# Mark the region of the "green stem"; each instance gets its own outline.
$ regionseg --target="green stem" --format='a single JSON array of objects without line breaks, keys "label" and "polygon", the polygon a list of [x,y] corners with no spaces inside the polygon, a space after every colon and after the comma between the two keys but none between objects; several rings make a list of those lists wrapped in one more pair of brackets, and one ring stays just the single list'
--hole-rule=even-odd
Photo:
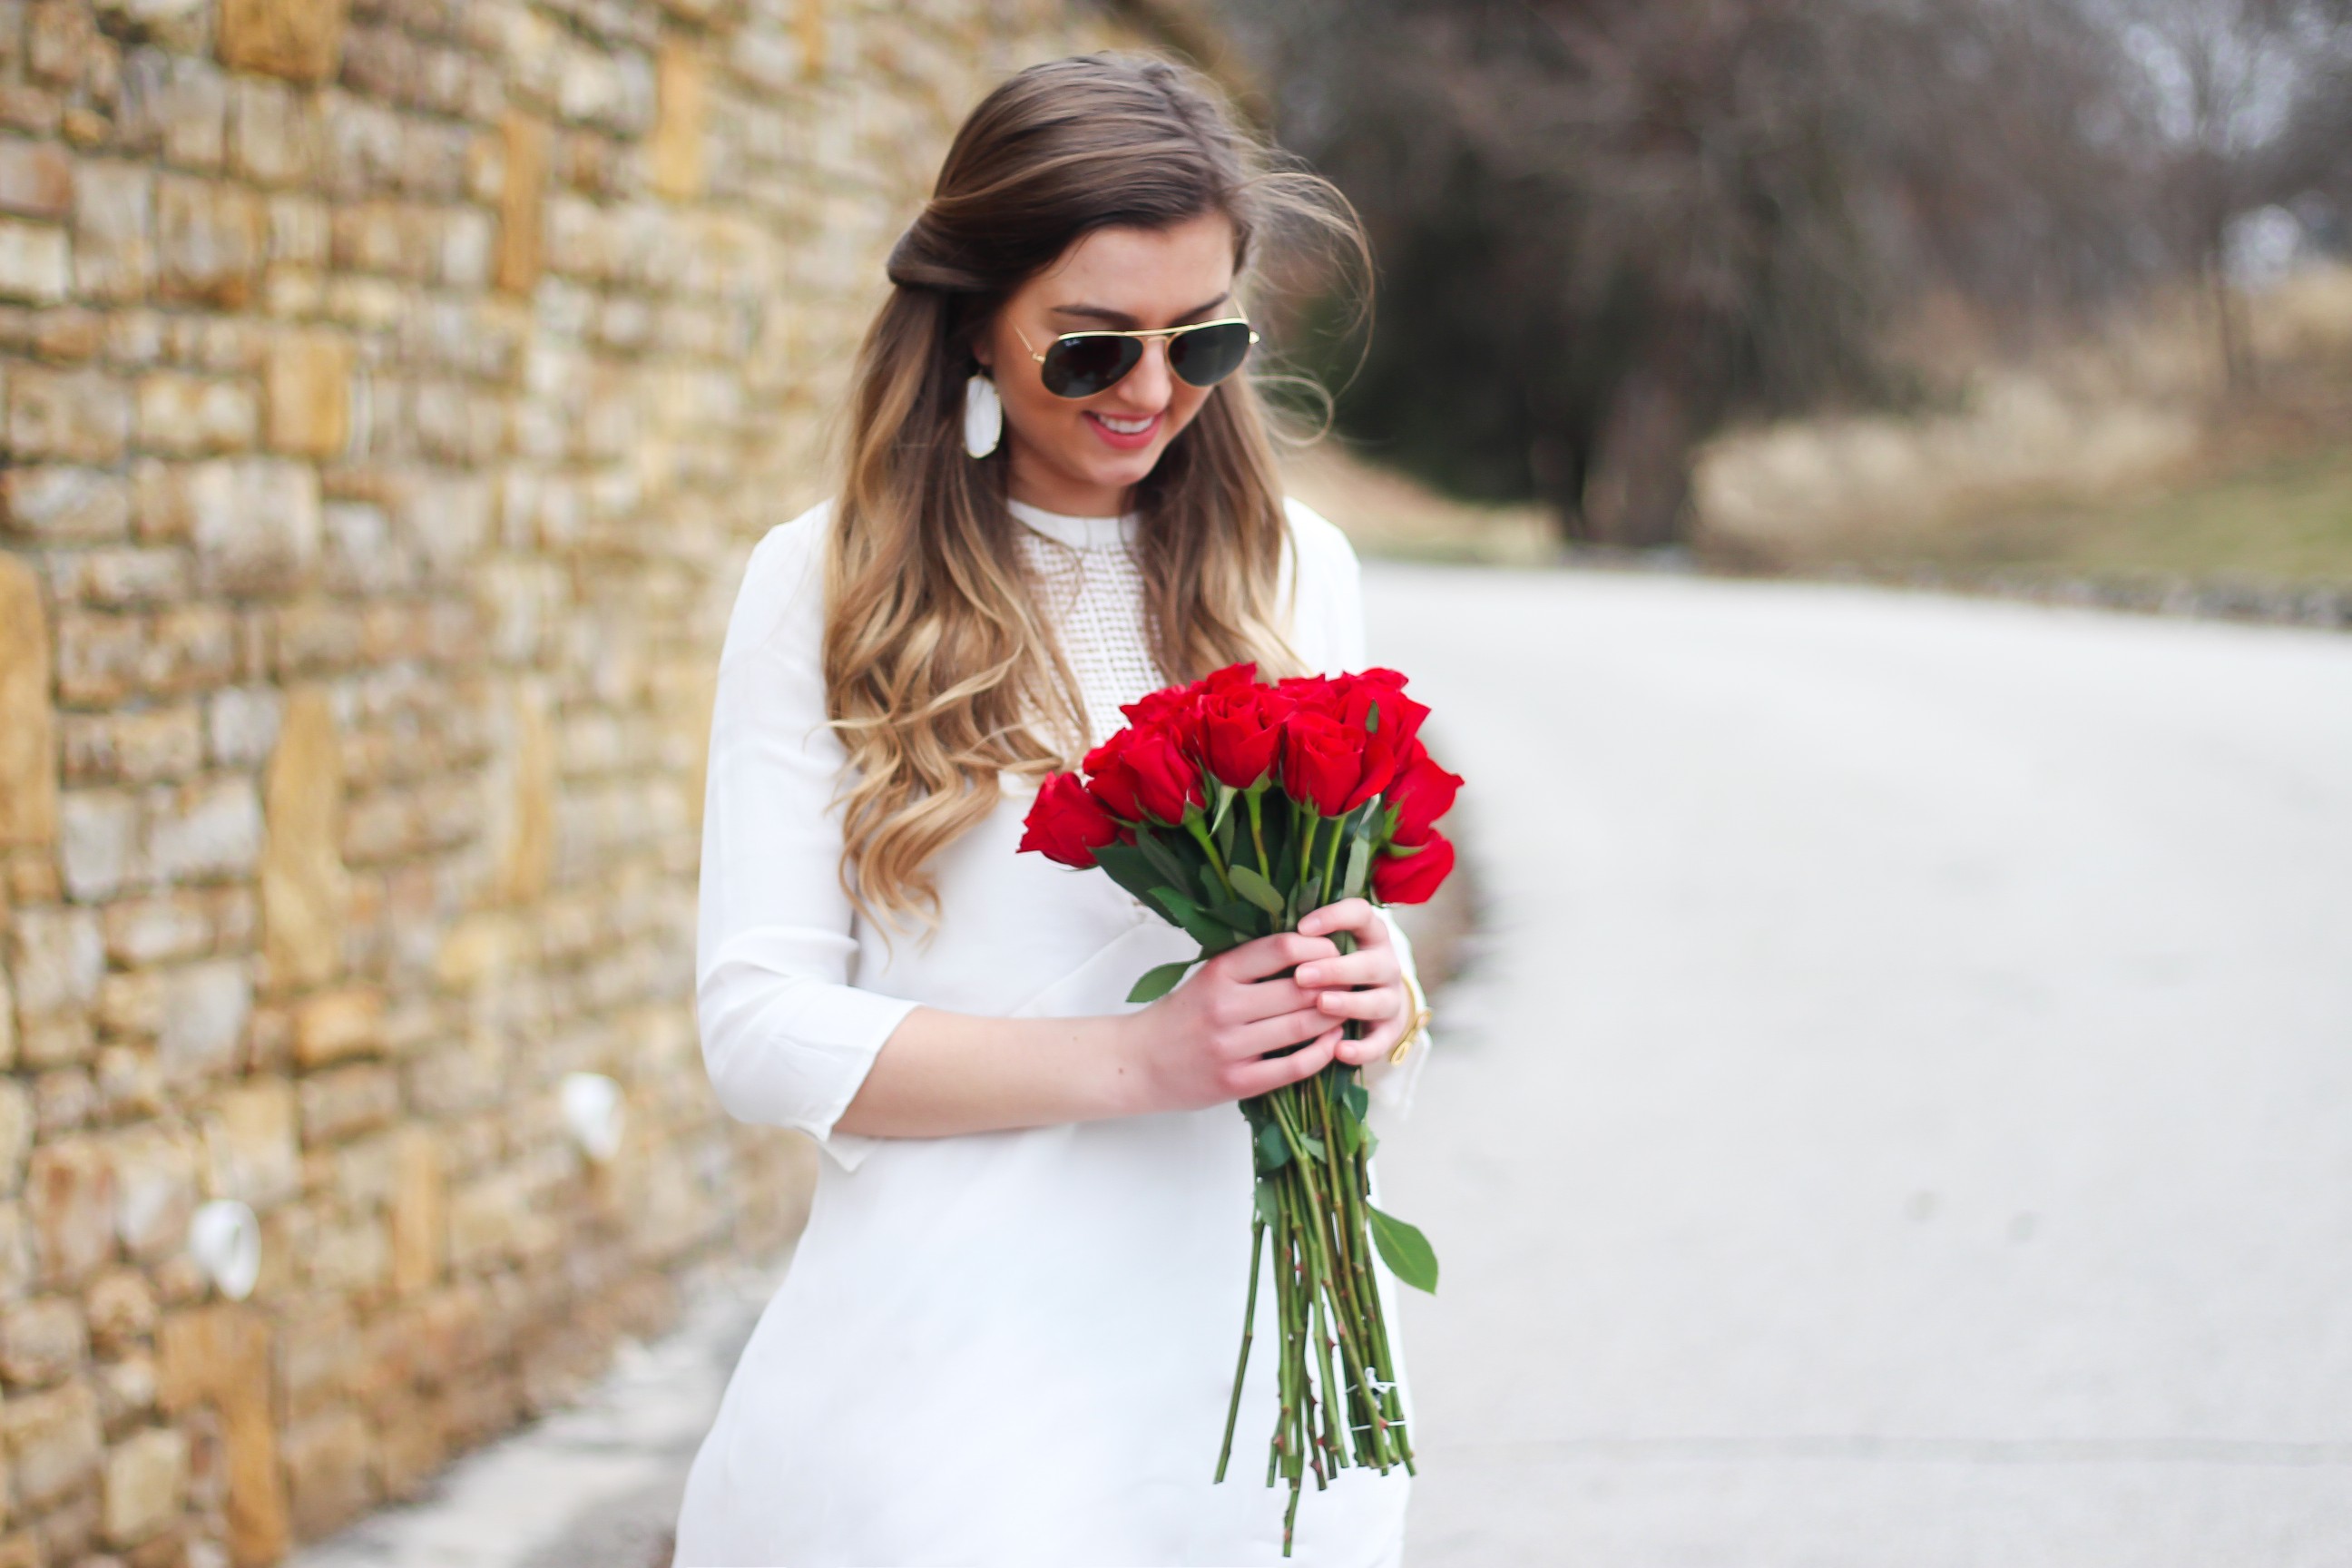
[{"label": "green stem", "polygon": [[1188,809],[1184,816],[1184,826],[1203,848],[1226,900],[1230,902],[1234,896],[1226,867],[1199,811]]},{"label": "green stem", "polygon": [[1265,1226],[1264,1220],[1254,1216],[1252,1224],[1251,1257],[1242,1342],[1214,1480],[1221,1483],[1226,1473],[1254,1334],[1255,1308]]}]

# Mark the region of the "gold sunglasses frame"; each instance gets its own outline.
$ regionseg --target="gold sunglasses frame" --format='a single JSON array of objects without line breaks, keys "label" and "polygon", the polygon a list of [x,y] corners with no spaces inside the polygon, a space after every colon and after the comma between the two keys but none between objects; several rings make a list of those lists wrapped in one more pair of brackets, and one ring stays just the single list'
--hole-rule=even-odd
[{"label": "gold sunglasses frame", "polygon": [[[1144,340],[1155,338],[1171,339],[1187,332],[1206,328],[1235,324],[1250,325],[1244,317],[1226,317],[1207,321],[1186,323],[1165,329],[1106,329],[1086,330],[1056,334],[1049,341],[1047,351],[1040,352],[1034,349],[1026,337],[1015,324],[1013,329],[1034,362],[1043,365],[1046,355],[1055,344],[1074,339],[1117,337]],[[1115,386],[1142,363],[1139,355],[1136,363],[1102,388],[1069,400],[1074,401],[1096,395]],[[1262,339],[1253,326],[1249,334],[1249,345],[1255,347]]]}]

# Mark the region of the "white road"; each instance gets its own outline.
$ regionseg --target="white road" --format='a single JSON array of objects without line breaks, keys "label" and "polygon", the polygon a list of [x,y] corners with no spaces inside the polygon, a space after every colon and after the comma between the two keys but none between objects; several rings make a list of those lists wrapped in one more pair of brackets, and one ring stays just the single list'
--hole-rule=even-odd
[{"label": "white road", "polygon": [[1580,1568],[2278,1567],[2352,1563],[2352,637],[1818,586],[1378,566],[1367,567],[1374,655],[1412,673],[1443,755],[1471,780],[1462,803],[1493,905],[1485,964],[1449,998],[1414,1113],[1382,1147],[1384,1194],[1439,1247],[1443,1292],[1405,1306],[1423,1458],[1407,1559],[1415,1568],[1566,1563]]}]

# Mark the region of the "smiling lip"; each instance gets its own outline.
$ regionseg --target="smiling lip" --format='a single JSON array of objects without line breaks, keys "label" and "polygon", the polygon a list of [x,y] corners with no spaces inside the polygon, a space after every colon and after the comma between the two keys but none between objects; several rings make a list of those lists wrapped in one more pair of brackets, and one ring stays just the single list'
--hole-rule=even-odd
[{"label": "smiling lip", "polygon": [[1112,430],[1091,410],[1083,415],[1090,427],[1105,442],[1118,449],[1131,450],[1145,447],[1155,438],[1164,417],[1164,412],[1155,414],[1145,427],[1132,434]]}]

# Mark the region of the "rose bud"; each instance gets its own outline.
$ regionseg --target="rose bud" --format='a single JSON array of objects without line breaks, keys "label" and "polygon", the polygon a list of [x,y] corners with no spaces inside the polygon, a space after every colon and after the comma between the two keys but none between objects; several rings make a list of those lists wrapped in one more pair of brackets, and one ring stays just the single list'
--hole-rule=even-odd
[{"label": "rose bud", "polygon": [[1352,731],[1330,717],[1304,710],[1289,716],[1284,723],[1283,786],[1294,799],[1307,802],[1324,816],[1337,816],[1346,811],[1348,799],[1361,774],[1360,731]]},{"label": "rose bud", "polygon": [[1213,691],[1202,700],[1200,715],[1202,758],[1210,772],[1229,787],[1244,790],[1256,784],[1275,763],[1281,745],[1284,721],[1291,709],[1290,701],[1273,690],[1252,684],[1239,684]]},{"label": "rose bud", "polygon": [[1046,779],[1024,821],[1024,834],[1018,846],[1020,851],[1037,851],[1052,860],[1076,868],[1088,868],[1095,864],[1094,849],[1115,840],[1119,826],[1073,774],[1058,773]]},{"label": "rose bud", "polygon": [[1383,853],[1374,861],[1370,875],[1372,894],[1384,905],[1426,902],[1453,869],[1455,858],[1454,846],[1443,834],[1433,831],[1424,846]]},{"label": "rose bud", "polygon": [[1181,823],[1187,806],[1206,804],[1198,767],[1169,731],[1155,730],[1137,732],[1120,759],[1133,783],[1135,796],[1144,810],[1160,821],[1172,826]]},{"label": "rose bud", "polygon": [[1411,847],[1425,843],[1435,823],[1451,808],[1464,780],[1439,766],[1416,742],[1411,757],[1384,793],[1387,804],[1396,811],[1396,824],[1392,838],[1396,844]]}]

